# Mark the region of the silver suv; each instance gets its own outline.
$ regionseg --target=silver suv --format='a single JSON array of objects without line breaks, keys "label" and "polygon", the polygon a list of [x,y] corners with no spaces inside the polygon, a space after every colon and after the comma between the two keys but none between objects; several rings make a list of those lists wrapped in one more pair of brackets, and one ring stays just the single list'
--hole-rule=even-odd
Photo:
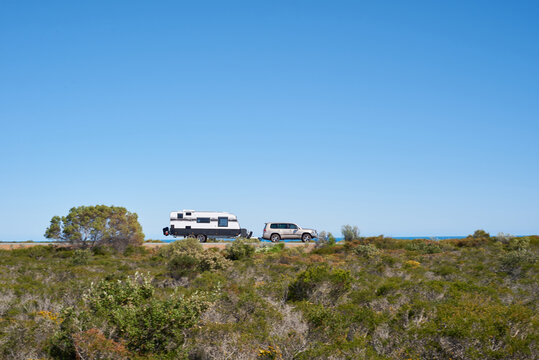
[{"label": "silver suv", "polygon": [[317,234],[316,230],[303,228],[293,223],[266,223],[263,232],[263,239],[271,240],[273,242],[277,242],[283,239],[300,239],[304,242],[308,242],[313,238],[317,238]]}]

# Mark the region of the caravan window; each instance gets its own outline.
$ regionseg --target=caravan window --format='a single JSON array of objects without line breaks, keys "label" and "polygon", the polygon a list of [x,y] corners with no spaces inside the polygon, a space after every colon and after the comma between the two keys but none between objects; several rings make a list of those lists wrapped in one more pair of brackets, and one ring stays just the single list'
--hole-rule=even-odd
[{"label": "caravan window", "polygon": [[177,219],[182,219],[183,217],[183,213],[178,213],[177,215]]},{"label": "caravan window", "polygon": [[228,227],[228,217],[219,217],[218,220],[218,226],[221,227]]},{"label": "caravan window", "polygon": [[210,223],[210,218],[204,218],[198,217],[197,219],[197,223]]},{"label": "caravan window", "polygon": [[185,215],[187,216],[191,216],[191,212],[186,212]]}]

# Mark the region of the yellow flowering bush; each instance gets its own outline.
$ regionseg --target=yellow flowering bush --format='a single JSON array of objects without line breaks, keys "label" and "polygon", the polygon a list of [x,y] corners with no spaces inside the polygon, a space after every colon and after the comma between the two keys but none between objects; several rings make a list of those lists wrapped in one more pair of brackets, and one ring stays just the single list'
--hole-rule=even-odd
[{"label": "yellow flowering bush", "polygon": [[405,264],[410,267],[412,268],[416,268],[420,266],[420,263],[418,261],[412,260],[407,260]]},{"label": "yellow flowering bush", "polygon": [[49,311],[40,311],[35,314],[45,319],[53,322],[57,324],[60,324],[63,320],[64,319],[60,318],[58,313],[54,313]]},{"label": "yellow flowering bush", "polygon": [[270,345],[266,348],[268,349],[260,349],[257,356],[258,359],[271,360],[282,360],[283,358],[282,353],[277,349]]}]

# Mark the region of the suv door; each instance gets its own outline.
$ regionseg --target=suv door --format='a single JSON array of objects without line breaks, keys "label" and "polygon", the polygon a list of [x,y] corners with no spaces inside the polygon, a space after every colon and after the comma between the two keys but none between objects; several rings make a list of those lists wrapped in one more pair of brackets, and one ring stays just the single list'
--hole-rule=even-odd
[{"label": "suv door", "polygon": [[276,223],[270,223],[269,235],[271,238],[271,234],[276,233],[281,237],[281,239],[286,237],[286,233],[285,235],[286,229],[286,224]]},{"label": "suv door", "polygon": [[278,230],[278,232],[282,239],[288,238],[289,236],[288,224],[284,223],[279,223],[277,224]]},{"label": "suv door", "polygon": [[289,223],[291,224],[287,224],[288,226],[288,237],[291,238],[300,238],[301,236],[300,232],[299,231],[299,227],[295,224]]}]

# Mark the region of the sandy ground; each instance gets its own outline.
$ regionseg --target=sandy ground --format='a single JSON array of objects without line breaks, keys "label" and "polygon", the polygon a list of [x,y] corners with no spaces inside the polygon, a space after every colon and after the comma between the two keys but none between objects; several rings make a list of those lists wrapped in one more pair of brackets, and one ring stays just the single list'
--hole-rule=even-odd
[{"label": "sandy ground", "polygon": [[[69,245],[54,243],[0,243],[0,249],[6,250],[26,248],[28,247],[53,245],[58,246],[67,246]],[[308,251],[312,250],[315,244],[311,243],[306,244],[298,242],[299,243],[292,243],[288,242],[283,244],[287,247],[304,247]],[[224,249],[228,243],[204,243],[203,246],[205,249],[212,248]],[[162,247],[160,246],[169,245],[166,243],[144,243],[143,246],[147,247],[152,249]]]}]

